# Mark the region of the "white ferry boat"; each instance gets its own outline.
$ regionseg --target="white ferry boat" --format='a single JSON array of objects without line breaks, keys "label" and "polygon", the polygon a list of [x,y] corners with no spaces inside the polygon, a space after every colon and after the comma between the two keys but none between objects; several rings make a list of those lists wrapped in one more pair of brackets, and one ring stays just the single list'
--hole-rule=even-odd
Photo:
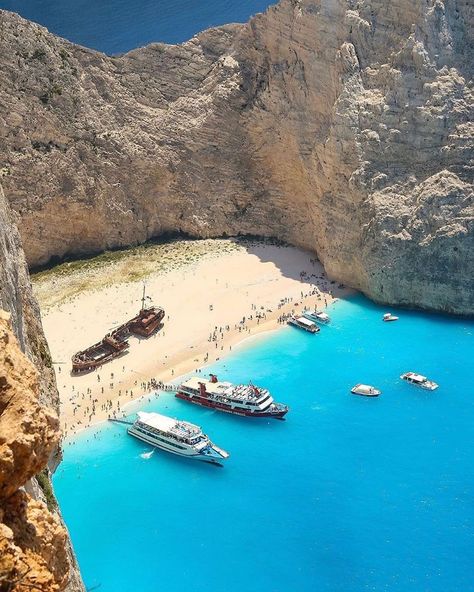
[{"label": "white ferry boat", "polygon": [[316,322],[314,323],[329,324],[330,322],[330,318],[328,314],[322,311],[314,310],[316,311],[305,311],[303,314],[304,317],[311,321]]},{"label": "white ferry boat", "polygon": [[397,316],[393,315],[390,313],[385,313],[383,316],[383,321],[385,322],[389,322],[396,321],[400,318]]},{"label": "white ferry boat", "polygon": [[211,374],[209,381],[200,377],[193,377],[181,384],[177,389],[176,397],[196,404],[233,414],[251,417],[270,417],[281,419],[285,416],[289,409],[286,405],[274,402],[268,390],[252,385],[235,385],[229,382],[219,381],[215,375]]},{"label": "white ferry boat", "polygon": [[287,322],[291,325],[302,329],[308,332],[312,333],[316,333],[320,331],[320,329],[314,321],[310,320],[303,316],[295,317],[297,316],[291,316]]},{"label": "white ferry boat", "polygon": [[433,390],[437,389],[439,385],[436,383],[427,379],[428,378],[424,376],[413,372],[408,372],[401,375],[400,378],[410,383],[420,387],[424,389],[433,391]]},{"label": "white ferry boat", "polygon": [[229,457],[229,454],[212,443],[199,427],[191,423],[174,419],[157,413],[138,412],[136,420],[127,431],[131,435],[145,442],[168,452],[188,458],[215,464],[220,464]]},{"label": "white ferry boat", "polygon": [[381,394],[381,391],[370,385],[361,384],[357,384],[351,389],[351,393],[359,395],[371,397],[378,396]]}]

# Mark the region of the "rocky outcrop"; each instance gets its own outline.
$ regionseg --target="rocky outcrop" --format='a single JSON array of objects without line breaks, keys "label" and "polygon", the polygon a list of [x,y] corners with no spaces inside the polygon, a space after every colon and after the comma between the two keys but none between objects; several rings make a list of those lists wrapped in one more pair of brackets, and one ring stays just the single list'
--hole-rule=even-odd
[{"label": "rocky outcrop", "polygon": [[285,0],[245,24],[208,30],[180,46],[154,44],[114,58],[70,44],[11,13],[1,12],[0,60],[4,81],[0,89],[0,138],[6,193],[21,222],[20,227],[29,265],[36,266],[55,258],[134,244],[165,233],[178,231],[201,237],[243,234],[271,235],[317,252],[329,275],[360,290],[379,301],[467,314],[474,313],[473,99],[472,95],[474,8],[471,2],[448,0]]},{"label": "rocky outcrop", "polygon": [[20,350],[7,322],[10,315],[0,311],[0,510],[0,589],[10,592],[32,589],[51,592],[65,589],[69,578],[69,560],[67,550],[67,534],[59,519],[51,513],[43,502],[35,500],[20,488],[46,466],[51,454],[57,445],[60,437],[57,415],[39,404],[39,384],[37,371]]},{"label": "rocky outcrop", "polygon": [[57,391],[50,353],[43,332],[38,305],[33,295],[27,266],[18,231],[13,214],[5,198],[1,184],[0,187],[0,308],[9,312],[11,325],[22,350],[40,371],[39,377],[40,393],[40,401],[44,404],[58,410],[59,406],[59,396]]},{"label": "rocky outcrop", "polygon": [[57,517],[50,513],[44,503],[35,500],[23,491],[19,490],[0,505],[0,590],[7,592],[23,592],[27,590],[35,590],[41,592],[56,592],[66,589],[69,572],[69,562],[67,554],[67,533]]},{"label": "rocky outcrop", "polygon": [[59,441],[59,427],[57,415],[44,409],[39,402],[39,386],[37,372],[18,347],[12,334],[7,327],[8,314],[0,313],[0,365],[2,378],[0,385],[0,424],[1,428],[0,455],[0,499],[7,499],[31,478],[47,465],[51,453]]},{"label": "rocky outcrop", "polygon": [[[0,187],[0,309],[7,309],[10,313],[0,312],[0,591],[12,592],[32,589],[46,591],[66,590],[70,592],[82,592],[83,588],[68,536],[55,507],[49,511],[45,503],[55,506],[47,465],[53,469],[58,459],[59,426],[57,416],[58,396],[48,348],[42,331],[38,308],[32,294],[26,265],[17,230]],[[40,487],[35,477],[41,471]]]}]

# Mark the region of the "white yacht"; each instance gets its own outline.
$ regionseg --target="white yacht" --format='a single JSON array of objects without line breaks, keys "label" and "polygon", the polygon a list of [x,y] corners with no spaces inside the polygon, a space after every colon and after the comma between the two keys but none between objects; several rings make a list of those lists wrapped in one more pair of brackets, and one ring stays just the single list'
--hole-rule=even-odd
[{"label": "white yacht", "polygon": [[361,384],[357,384],[351,389],[351,393],[369,397],[378,396],[381,394],[381,391],[370,385]]},{"label": "white yacht", "polygon": [[424,389],[433,391],[433,390],[437,389],[439,385],[433,381],[429,380],[425,376],[412,372],[406,372],[400,376],[400,378],[410,383],[420,387]]},{"label": "white yacht", "polygon": [[288,319],[287,323],[311,333],[319,333],[320,329],[315,322],[310,320],[303,316],[292,316]]},{"label": "white yacht", "polygon": [[397,316],[393,315],[390,313],[385,313],[383,316],[383,321],[386,322],[396,321],[400,318]]},{"label": "white yacht", "polygon": [[191,423],[174,419],[157,413],[138,412],[136,420],[128,430],[129,434],[145,442],[168,452],[189,458],[215,464],[219,464],[228,458],[229,454],[212,443],[199,427]]},{"label": "white yacht", "polygon": [[322,311],[314,310],[316,311],[305,311],[303,314],[304,317],[313,322],[324,324],[329,324],[330,322],[330,318],[328,314]]}]

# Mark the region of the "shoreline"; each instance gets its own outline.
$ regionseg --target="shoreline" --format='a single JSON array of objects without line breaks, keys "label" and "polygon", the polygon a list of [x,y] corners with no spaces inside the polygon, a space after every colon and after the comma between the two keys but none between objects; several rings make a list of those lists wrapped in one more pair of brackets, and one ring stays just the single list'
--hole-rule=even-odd
[{"label": "shoreline", "polygon": [[[243,345],[250,339],[277,330],[287,323],[281,318],[306,308],[324,308],[352,291],[326,278],[323,268],[309,253],[294,248],[255,242],[243,246],[226,239],[213,241],[197,241],[191,246],[184,241],[167,247],[168,266],[147,275],[147,292],[155,303],[165,309],[164,327],[148,338],[130,337],[127,353],[92,371],[82,374],[71,374],[69,361],[73,353],[94,342],[131,315],[138,307],[143,278],[130,282],[129,274],[140,269],[132,249],[118,267],[116,261],[98,268],[93,258],[85,272],[79,264],[67,277],[53,271],[41,276],[38,289],[43,300],[42,314],[45,331],[50,347],[60,395],[60,421],[65,439],[112,417],[120,418],[130,403],[150,394],[157,383],[170,383],[185,375],[197,373]],[[71,286],[83,284],[86,276],[88,289],[72,291]],[[62,285],[71,296],[62,298]],[[46,298],[52,298],[50,306],[43,306]],[[194,257],[193,247],[199,251]],[[176,259],[180,264],[173,268]]]},{"label": "shoreline", "polygon": [[[180,361],[171,369],[171,365],[156,374],[153,378],[162,382],[164,386],[175,386],[187,376],[194,373],[206,375],[204,371],[214,363],[223,359],[234,351],[246,346],[259,337],[267,336],[287,328],[286,322],[280,323],[275,319],[252,327],[245,336],[237,338],[241,333],[233,334],[234,339],[223,340],[224,353],[220,355],[211,357],[203,366],[196,367],[195,359],[188,357]],[[116,418],[110,414],[99,414],[86,424],[75,425],[72,430],[63,434],[64,441],[108,421],[112,419],[121,419],[128,415],[126,408],[138,403],[143,399],[155,396],[156,392],[166,392],[166,390],[156,387],[149,387],[153,390],[146,390],[132,397],[120,406],[120,416],[115,409]],[[127,390],[133,386],[137,387],[137,382],[131,378],[125,383],[120,382]],[[115,388],[115,396],[112,401],[120,403],[120,396]],[[336,298],[331,301],[332,305],[340,299]],[[173,371],[177,368],[177,374]],[[167,392],[173,393],[173,389]],[[103,365],[99,370],[104,369]],[[175,385],[171,380],[176,381]]]},{"label": "shoreline", "polygon": [[[224,359],[234,351],[251,344],[251,342],[260,337],[267,337],[274,333],[276,334],[287,327],[284,323],[278,326],[266,329],[264,328],[248,335],[236,343],[234,349],[230,350],[220,358],[213,361],[198,369],[200,373],[207,374],[203,371],[210,368],[211,364],[220,359]],[[167,390],[157,387],[150,391],[145,392],[135,398],[131,399],[125,403],[122,409],[123,415],[117,419],[127,418],[133,411],[129,412],[127,409],[139,404],[142,400],[147,399],[150,403],[150,399],[157,396],[156,394],[168,393],[173,394],[175,389]],[[91,429],[96,428],[109,421],[110,416],[90,422],[92,423],[80,427],[66,436],[63,436],[62,443],[67,443],[68,440]],[[173,377],[177,384],[165,383],[164,386],[176,386],[191,374],[192,370]]]}]

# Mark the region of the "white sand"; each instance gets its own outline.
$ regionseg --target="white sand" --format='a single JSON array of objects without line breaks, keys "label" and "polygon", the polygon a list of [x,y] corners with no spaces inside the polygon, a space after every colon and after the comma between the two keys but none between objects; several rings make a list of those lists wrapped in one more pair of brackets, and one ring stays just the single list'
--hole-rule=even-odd
[{"label": "white sand", "polygon": [[[279,327],[278,316],[304,307],[322,307],[348,291],[317,277],[323,275],[322,267],[311,259],[312,255],[294,248],[253,243],[243,247],[232,243],[232,250],[224,248],[227,241],[219,241],[223,248],[210,257],[204,256],[173,271],[161,271],[146,278],[146,290],[153,303],[165,308],[164,328],[148,339],[130,337],[130,347],[127,354],[104,365],[96,371],[80,375],[71,375],[71,355],[100,340],[104,335],[136,314],[139,310],[143,281],[123,283],[117,281],[100,290],[80,292],[75,298],[42,309],[43,324],[55,367],[61,401],[61,423],[67,436],[114,413],[120,416],[125,405],[148,391],[147,382],[152,378],[168,382],[185,373],[199,369],[228,353],[236,344],[251,335]],[[34,288],[45,305],[49,296],[55,296],[61,283],[53,274]],[[106,265],[95,273],[103,276],[103,283],[108,284],[111,276]],[[256,312],[267,316],[257,321]],[[210,338],[216,327],[217,341]],[[300,279],[302,270],[308,275]]]}]

